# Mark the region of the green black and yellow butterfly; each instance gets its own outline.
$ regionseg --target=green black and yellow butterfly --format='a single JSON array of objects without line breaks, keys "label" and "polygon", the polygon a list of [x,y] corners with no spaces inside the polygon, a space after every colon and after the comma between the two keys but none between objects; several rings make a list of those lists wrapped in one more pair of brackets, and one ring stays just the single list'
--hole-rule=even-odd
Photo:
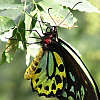
[{"label": "green black and yellow butterfly", "polygon": [[24,78],[28,80],[31,79],[31,84],[33,91],[35,91],[40,95],[48,97],[56,97],[60,100],[100,100],[100,94],[97,86],[96,83],[91,75],[83,62],[79,56],[76,52],[71,45],[59,38],[58,37],[57,26],[50,26],[52,27],[47,27],[46,32],[41,36],[39,35],[41,40],[39,42],[41,47],[39,51],[37,56],[34,59],[31,64],[26,70],[25,75],[24,73]]},{"label": "green black and yellow butterfly", "polygon": [[55,26],[50,26],[52,27],[47,27],[47,30],[49,29],[50,30],[43,34],[45,35],[41,37],[40,45],[42,45],[38,54],[32,62],[30,66],[27,68],[25,73],[24,76],[25,79],[31,79],[32,86],[33,90],[35,90],[37,91],[39,95],[43,95],[49,97],[57,97],[62,100],[70,100],[71,97],[71,100],[99,100],[100,98],[100,96],[98,88],[94,80],[89,72],[83,62],[79,56],[71,46],[66,42],[58,38],[57,27]]}]

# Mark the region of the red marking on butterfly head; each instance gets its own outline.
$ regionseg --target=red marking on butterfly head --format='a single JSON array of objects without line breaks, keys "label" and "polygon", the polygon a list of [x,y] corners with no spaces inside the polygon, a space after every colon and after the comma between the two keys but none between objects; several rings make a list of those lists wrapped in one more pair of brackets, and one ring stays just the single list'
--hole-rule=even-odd
[{"label": "red marking on butterfly head", "polygon": [[50,36],[44,39],[45,44],[47,44],[47,45],[51,43],[52,41],[53,35],[51,34]]},{"label": "red marking on butterfly head", "polygon": [[50,44],[54,41],[56,41],[58,33],[57,32],[57,27],[55,26],[51,26],[53,27],[47,27],[46,32],[42,35],[44,35],[42,38],[42,42],[43,48],[48,49]]}]

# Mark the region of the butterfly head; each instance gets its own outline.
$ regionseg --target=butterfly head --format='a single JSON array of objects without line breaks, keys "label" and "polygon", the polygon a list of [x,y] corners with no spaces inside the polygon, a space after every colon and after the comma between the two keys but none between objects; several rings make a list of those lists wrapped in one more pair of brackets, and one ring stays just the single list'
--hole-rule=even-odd
[{"label": "butterfly head", "polygon": [[50,26],[52,27],[47,27],[46,30],[46,32],[42,34],[44,35],[42,38],[42,42],[41,42],[44,48],[48,48],[48,47],[52,42],[57,40],[58,38],[57,26]]}]

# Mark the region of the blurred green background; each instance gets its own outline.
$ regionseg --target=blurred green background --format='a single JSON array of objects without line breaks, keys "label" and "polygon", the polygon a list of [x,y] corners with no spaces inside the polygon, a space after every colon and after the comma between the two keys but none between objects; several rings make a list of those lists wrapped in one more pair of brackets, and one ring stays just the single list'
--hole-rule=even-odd
[{"label": "blurred green background", "polygon": [[[98,85],[98,86],[100,90],[100,14],[94,13],[87,13],[75,11],[73,13],[78,20],[78,24],[77,22],[78,27],[70,30],[61,29],[60,31],[63,33],[59,35],[61,37],[68,42],[79,51],[82,56],[82,58],[90,72]],[[47,100],[44,97],[38,97],[37,94],[33,94],[31,90],[30,81],[24,80],[24,77],[23,77],[25,69],[26,69],[25,60],[25,52],[18,50],[15,56],[15,58],[12,62],[11,64],[6,63],[0,66],[0,100]],[[0,41],[0,61],[1,59],[2,53],[5,47],[5,45],[6,43]],[[89,1],[98,8],[100,9],[100,0],[94,0],[96,1],[90,0]],[[3,4],[3,1],[8,2],[16,3],[20,3],[20,0],[0,0],[0,5]],[[0,11],[0,15],[3,15],[2,11],[1,13]],[[51,100],[56,100],[54,99],[53,99]],[[51,99],[48,99],[49,100]]]}]

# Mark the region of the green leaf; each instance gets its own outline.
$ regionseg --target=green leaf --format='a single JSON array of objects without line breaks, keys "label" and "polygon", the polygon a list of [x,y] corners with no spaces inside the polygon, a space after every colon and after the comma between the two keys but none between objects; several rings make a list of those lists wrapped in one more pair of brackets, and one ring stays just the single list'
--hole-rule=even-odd
[{"label": "green leaf", "polygon": [[10,18],[14,20],[15,20],[15,18],[19,16],[22,12],[22,11],[24,8],[24,6],[21,2],[21,0],[0,0],[0,16],[5,16]]},{"label": "green leaf", "polygon": [[13,59],[15,55],[16,51],[18,47],[18,41],[16,40],[12,40],[14,39],[10,40],[9,38],[7,45],[6,46],[5,54],[6,58],[6,60],[9,64]]},{"label": "green leaf", "polygon": [[[72,13],[67,8],[59,8],[59,10],[52,9],[50,10],[50,13],[53,19],[52,21],[51,17],[49,15],[47,15],[47,13],[44,12],[41,12],[41,15],[44,18],[44,22],[47,22],[50,23],[50,25],[55,26],[56,25],[56,26],[64,27],[64,28],[71,28],[71,27],[74,27],[74,25],[77,22],[77,19],[75,17],[73,17]],[[53,21],[53,20],[55,20]],[[56,22],[54,23],[54,22]],[[65,18],[66,17],[66,18]]]},{"label": "green leaf", "polygon": [[[45,0],[47,1],[44,0],[39,3],[42,8],[43,6],[44,11],[42,12],[40,12],[42,17],[43,17],[44,22],[48,22],[49,23],[53,26],[56,26],[54,25],[66,28],[73,27],[74,25],[75,22],[76,24],[76,20],[77,21],[75,17],[74,18],[71,12],[70,12],[68,8],[64,7],[61,6],[56,0],[52,0],[52,3],[51,0]],[[49,8],[53,8],[49,10],[49,12],[48,14],[48,10]],[[51,17],[49,16],[51,15]],[[53,21],[52,19],[53,17]],[[50,13],[50,15],[49,14]]]},{"label": "green leaf", "polygon": [[11,4],[15,2],[15,0],[0,0],[0,4]]},{"label": "green leaf", "polygon": [[[88,1],[86,0],[56,0],[63,6],[70,7],[72,9],[74,6],[74,9],[73,10],[76,10],[88,12],[93,12],[100,13],[100,11]],[[83,2],[78,4],[75,6],[75,8],[74,5],[79,2]]]},{"label": "green leaf", "polygon": [[0,65],[6,62],[6,59],[5,50],[2,54],[2,60],[0,61]]},{"label": "green leaf", "polygon": [[0,4],[0,10],[3,11],[1,10],[6,10],[11,9],[9,10],[16,9],[14,10],[22,9],[24,7],[23,4]]},{"label": "green leaf", "polygon": [[[41,7],[45,8],[44,7],[48,9],[44,9],[47,10],[49,9],[47,8],[52,8],[57,9],[55,8],[60,7],[59,3],[55,0],[43,0],[40,2],[38,3],[42,6]],[[52,1],[52,2],[51,3],[51,1]]]},{"label": "green leaf", "polygon": [[[37,19],[36,15],[37,17],[37,10],[35,10],[29,13],[27,11],[25,14],[25,29],[27,30],[31,30],[33,27],[34,29],[34,27],[36,23]],[[28,33],[27,31],[26,33]]]},{"label": "green leaf", "polygon": [[[4,38],[7,42],[8,39],[7,45],[6,43],[6,48],[2,55],[2,59],[1,64],[5,62],[6,62],[10,63],[14,58],[15,55],[18,48],[19,42],[21,39],[20,33],[21,34],[18,30],[19,29],[15,28],[11,30],[12,33],[9,32],[7,33],[12,35],[9,37],[4,37]],[[22,32],[22,31],[21,30],[21,32]],[[7,35],[7,34],[6,33],[6,35]],[[5,38],[6,38],[7,39],[5,39]],[[20,48],[21,48],[21,47],[20,46]]]},{"label": "green leaf", "polygon": [[13,59],[16,53],[16,51],[18,47],[18,41],[15,39],[9,39],[7,44],[6,47],[5,51],[2,53],[2,60],[0,61],[0,65],[6,62],[10,63]]},{"label": "green leaf", "polygon": [[26,30],[30,30],[31,31],[26,31],[26,35],[31,32],[32,29],[34,28],[37,21],[37,10],[36,9],[30,12],[31,13],[26,12],[25,15],[25,28]]},{"label": "green leaf", "polygon": [[7,17],[0,16],[0,34],[3,32],[7,31],[14,27],[15,25],[14,21]]},{"label": "green leaf", "polygon": [[18,41],[22,41],[23,45],[23,46],[26,50],[26,45],[25,32],[25,20],[24,13],[20,18],[18,22],[17,31],[15,32],[16,36],[16,38]]},{"label": "green leaf", "polygon": [[26,30],[30,30],[31,27],[32,17],[27,14],[26,12],[25,14],[25,28]]}]

